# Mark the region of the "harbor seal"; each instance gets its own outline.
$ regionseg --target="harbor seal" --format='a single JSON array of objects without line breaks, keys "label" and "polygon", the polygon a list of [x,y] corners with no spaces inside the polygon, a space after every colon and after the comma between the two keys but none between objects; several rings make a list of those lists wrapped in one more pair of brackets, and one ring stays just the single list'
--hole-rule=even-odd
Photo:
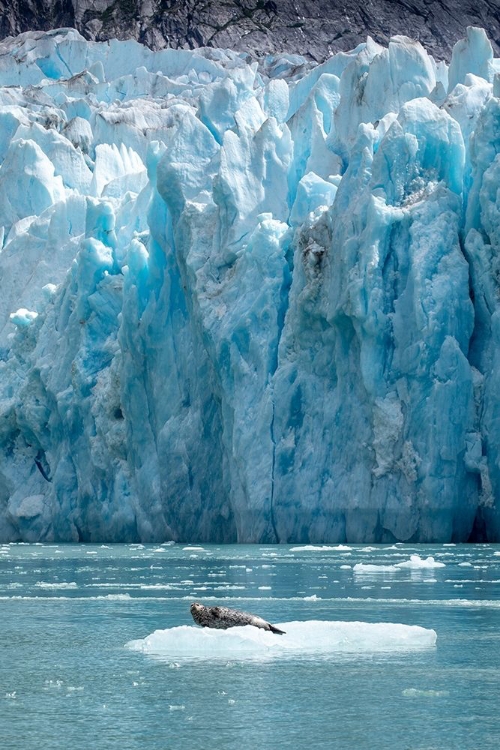
[{"label": "harbor seal", "polygon": [[227,629],[233,627],[249,625],[279,634],[285,634],[285,632],[277,628],[258,616],[237,610],[219,606],[211,607],[207,607],[199,603],[193,603],[190,607],[191,614],[195,622],[203,627],[219,629]]}]

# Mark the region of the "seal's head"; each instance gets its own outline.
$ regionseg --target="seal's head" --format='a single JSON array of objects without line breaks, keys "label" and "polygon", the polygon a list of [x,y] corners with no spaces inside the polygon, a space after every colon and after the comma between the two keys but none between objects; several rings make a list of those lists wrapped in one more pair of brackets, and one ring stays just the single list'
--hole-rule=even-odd
[{"label": "seal's head", "polygon": [[205,625],[206,615],[206,608],[201,604],[196,602],[191,604],[190,609],[191,614],[195,622],[199,625]]},{"label": "seal's head", "polygon": [[192,603],[190,607],[190,611],[194,618],[195,614],[199,614],[204,610],[204,606],[202,604],[195,602],[196,603]]}]

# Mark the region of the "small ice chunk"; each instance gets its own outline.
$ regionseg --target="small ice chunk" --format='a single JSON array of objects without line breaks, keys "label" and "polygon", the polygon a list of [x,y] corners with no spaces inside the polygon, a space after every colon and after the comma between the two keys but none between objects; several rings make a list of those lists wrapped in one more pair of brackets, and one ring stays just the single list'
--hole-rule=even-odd
[{"label": "small ice chunk", "polygon": [[116,601],[127,601],[131,600],[132,597],[128,594],[107,594],[109,595],[95,597],[97,598],[95,599],[104,599]]},{"label": "small ice chunk", "polygon": [[383,565],[369,564],[359,563],[353,566],[354,573],[359,574],[364,574],[392,572],[397,572],[397,567],[394,565]]},{"label": "small ice chunk", "polygon": [[36,587],[44,589],[77,589],[77,582],[48,582],[38,581],[35,585]]},{"label": "small ice chunk", "polygon": [[340,544],[335,546],[327,545],[306,545],[289,548],[291,552],[308,551],[320,552],[327,551],[342,551],[351,550],[351,547],[344,545]]},{"label": "small ice chunk", "polygon": [[423,569],[431,569],[445,567],[444,563],[437,561],[431,556],[430,556],[425,559],[422,558],[418,555],[411,555],[410,560],[400,563],[396,563],[396,567],[400,568],[416,570]]}]

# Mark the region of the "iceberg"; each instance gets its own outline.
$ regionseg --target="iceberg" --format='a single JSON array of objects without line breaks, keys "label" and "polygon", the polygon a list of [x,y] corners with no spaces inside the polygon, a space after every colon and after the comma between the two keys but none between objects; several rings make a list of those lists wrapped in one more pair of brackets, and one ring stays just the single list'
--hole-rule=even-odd
[{"label": "iceberg", "polygon": [[289,543],[304,544],[500,541],[500,326],[499,272],[500,242],[500,65],[483,30],[471,28],[454,49],[450,66],[433,59],[420,44],[398,35],[385,48],[370,40],[319,65],[284,56],[258,64],[233,51],[212,49],[152,51],[134,41],[89,42],[72,29],[26,34],[0,41],[0,541]]},{"label": "iceberg", "polygon": [[394,565],[390,564],[389,565],[365,563],[358,563],[353,566],[353,574],[364,575],[381,574],[397,572],[398,568]]},{"label": "iceberg", "polygon": [[422,558],[417,554],[412,554],[409,560],[393,564],[385,565],[366,563],[358,563],[353,566],[353,573],[361,575],[368,575],[380,573],[382,574],[387,572],[392,573],[396,572],[401,569],[408,569],[412,571],[416,571],[434,569],[446,567],[445,563],[436,560],[431,555],[426,558]]},{"label": "iceberg", "polygon": [[239,661],[276,659],[331,658],[337,655],[409,652],[434,648],[437,638],[436,631],[417,626],[389,623],[335,622],[313,620],[282,623],[280,627],[286,628],[286,634],[278,638],[273,634],[251,626],[237,627],[224,631],[188,626],[180,626],[156,631],[145,638],[132,641],[126,644],[128,648],[162,660],[178,659]]},{"label": "iceberg", "polygon": [[317,546],[315,545],[304,545],[306,546],[292,547],[290,548],[290,552],[318,552],[333,551],[350,552],[352,547],[345,545],[338,545],[334,546],[322,545]]},{"label": "iceberg", "polygon": [[440,568],[445,567],[445,563],[440,562],[435,560],[431,555],[426,558],[422,558],[418,555],[411,555],[410,560],[401,562],[395,564],[395,568],[403,568],[413,570],[420,570]]}]

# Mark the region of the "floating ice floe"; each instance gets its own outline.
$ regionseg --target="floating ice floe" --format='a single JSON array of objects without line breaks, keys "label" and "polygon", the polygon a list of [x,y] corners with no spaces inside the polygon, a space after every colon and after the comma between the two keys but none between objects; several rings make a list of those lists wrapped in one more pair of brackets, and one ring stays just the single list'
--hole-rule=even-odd
[{"label": "floating ice floe", "polygon": [[394,565],[383,565],[369,564],[359,563],[353,566],[353,572],[358,574],[384,573],[389,572],[397,572],[398,568]]},{"label": "floating ice floe", "polygon": [[308,545],[298,546],[290,548],[290,552],[315,551],[313,552],[336,551],[351,551],[351,547],[344,545],[340,544],[335,546],[325,545]]},{"label": "floating ice floe", "polygon": [[202,629],[191,626],[180,626],[154,632],[145,638],[127,643],[127,648],[160,658],[212,659],[237,660],[272,658],[328,657],[337,654],[346,654],[411,651],[435,647],[437,635],[434,630],[417,626],[389,623],[335,622],[313,620],[281,623],[277,626],[286,631],[282,637],[251,626],[237,627],[228,630]]},{"label": "floating ice floe", "polygon": [[435,560],[434,557],[430,556],[425,559],[420,557],[419,555],[411,555],[409,560],[404,562],[396,563],[395,567],[400,568],[415,570],[440,568],[445,567],[445,564],[441,562]]},{"label": "floating ice floe", "polygon": [[436,560],[430,556],[425,559],[416,554],[410,556],[409,560],[393,564],[386,565],[382,564],[358,563],[353,567],[354,574],[372,574],[395,573],[400,569],[421,570],[440,568],[445,566],[445,564]]},{"label": "floating ice floe", "polygon": [[40,581],[35,584],[36,587],[44,589],[77,589],[77,582],[46,582]]}]

